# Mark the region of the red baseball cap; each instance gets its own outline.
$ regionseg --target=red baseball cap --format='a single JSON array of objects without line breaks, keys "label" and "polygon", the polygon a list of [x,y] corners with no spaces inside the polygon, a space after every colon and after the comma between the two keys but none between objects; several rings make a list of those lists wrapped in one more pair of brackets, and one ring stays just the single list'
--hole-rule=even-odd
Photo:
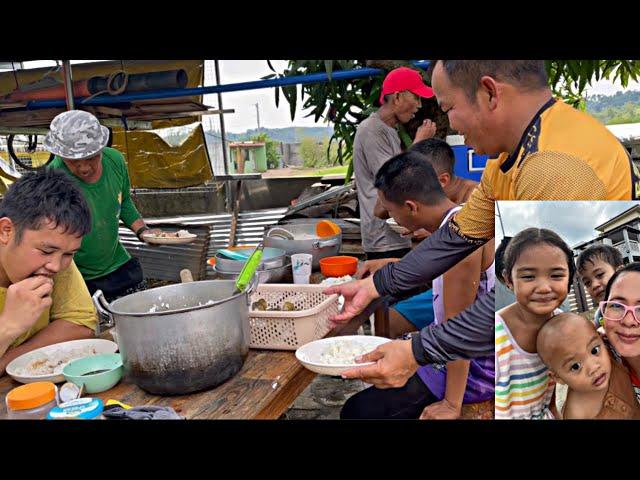
[{"label": "red baseball cap", "polygon": [[407,67],[398,67],[388,73],[383,82],[380,102],[382,105],[384,97],[389,94],[407,90],[423,98],[430,98],[434,96],[433,89],[424,84],[421,76],[417,71]]}]

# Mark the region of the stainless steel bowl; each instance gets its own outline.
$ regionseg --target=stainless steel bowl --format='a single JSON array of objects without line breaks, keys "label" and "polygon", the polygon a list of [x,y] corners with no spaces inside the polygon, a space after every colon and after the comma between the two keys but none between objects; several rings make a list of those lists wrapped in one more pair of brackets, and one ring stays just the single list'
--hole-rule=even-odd
[{"label": "stainless steel bowl", "polygon": [[[285,283],[292,280],[291,261],[289,258],[287,262],[284,266],[269,269],[259,270],[256,273],[258,279],[258,283]],[[213,268],[213,270],[219,278],[229,280],[236,280],[240,272],[231,272],[218,269],[217,264]]]},{"label": "stainless steel bowl", "polygon": [[329,237],[321,238],[317,237],[315,230],[316,228],[315,223],[300,223],[298,224],[286,225],[286,229],[297,239],[289,240],[282,238],[269,236],[269,233],[265,238],[265,246],[286,250],[286,255],[291,255],[299,253],[307,253],[312,255],[313,261],[313,269],[318,271],[320,259],[330,256],[335,256],[339,254],[342,242],[342,233]]},{"label": "stainless steel bowl", "polygon": [[[244,265],[245,261],[230,259],[220,254],[215,254],[216,266],[220,271],[227,273],[240,273]],[[262,260],[258,268],[260,270],[264,270],[276,268],[284,266],[289,259],[287,257],[286,251],[282,249],[270,249],[273,250],[278,250],[281,254]]]}]

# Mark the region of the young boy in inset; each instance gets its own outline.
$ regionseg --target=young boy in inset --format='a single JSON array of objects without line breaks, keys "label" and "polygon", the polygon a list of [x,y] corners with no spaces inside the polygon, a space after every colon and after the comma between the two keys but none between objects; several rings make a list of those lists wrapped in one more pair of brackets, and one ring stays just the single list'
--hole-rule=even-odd
[{"label": "young boy in inset", "polygon": [[568,392],[561,414],[562,419],[640,419],[640,405],[637,401],[629,376],[624,367],[617,362],[612,360],[608,350],[593,324],[583,317],[572,313],[562,313],[552,318],[542,326],[538,334],[536,344],[537,352],[544,363],[548,366],[550,375],[558,383],[568,385]]},{"label": "young boy in inset", "polygon": [[600,301],[604,300],[604,295],[607,284],[612,275],[623,266],[623,259],[621,253],[614,247],[607,245],[596,245],[588,248],[579,255],[576,263],[578,273],[582,282],[590,296],[592,297],[596,307]]}]

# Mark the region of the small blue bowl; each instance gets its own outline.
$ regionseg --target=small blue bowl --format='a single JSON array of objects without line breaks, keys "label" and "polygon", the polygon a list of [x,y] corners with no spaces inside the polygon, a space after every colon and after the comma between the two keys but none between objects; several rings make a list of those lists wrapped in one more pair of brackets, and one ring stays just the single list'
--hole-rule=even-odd
[{"label": "small blue bowl", "polygon": [[110,353],[90,356],[73,361],[64,367],[62,372],[66,380],[75,384],[80,387],[84,384],[85,393],[91,394],[98,393],[108,390],[115,386],[122,378],[124,369],[120,353]]}]

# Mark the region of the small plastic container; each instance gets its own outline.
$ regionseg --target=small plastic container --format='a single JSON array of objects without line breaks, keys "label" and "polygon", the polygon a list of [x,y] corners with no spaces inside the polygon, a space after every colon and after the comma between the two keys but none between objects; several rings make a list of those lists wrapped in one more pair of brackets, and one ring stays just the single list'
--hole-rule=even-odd
[{"label": "small plastic container", "polygon": [[58,392],[55,384],[51,382],[34,382],[17,387],[8,392],[5,399],[9,419],[24,419],[28,420],[41,419],[45,419],[49,411],[53,408],[57,406],[57,396]]},{"label": "small plastic container", "polygon": [[310,284],[310,273],[309,275],[301,274],[294,274],[293,276],[294,284]]},{"label": "small plastic container", "polygon": [[62,403],[58,406],[51,409],[46,417],[49,420],[65,420],[76,419],[80,420],[103,419],[102,413],[104,408],[102,400],[98,398],[90,398],[81,398]]},{"label": "small plastic container", "polygon": [[357,271],[358,260],[356,257],[348,256],[334,256],[330,257],[326,257],[319,260],[321,272],[326,278],[335,277],[342,277],[348,275],[354,275]]},{"label": "small plastic container", "polygon": [[312,271],[312,264],[313,258],[311,254],[300,253],[291,255],[292,268],[294,284],[309,284]]}]

